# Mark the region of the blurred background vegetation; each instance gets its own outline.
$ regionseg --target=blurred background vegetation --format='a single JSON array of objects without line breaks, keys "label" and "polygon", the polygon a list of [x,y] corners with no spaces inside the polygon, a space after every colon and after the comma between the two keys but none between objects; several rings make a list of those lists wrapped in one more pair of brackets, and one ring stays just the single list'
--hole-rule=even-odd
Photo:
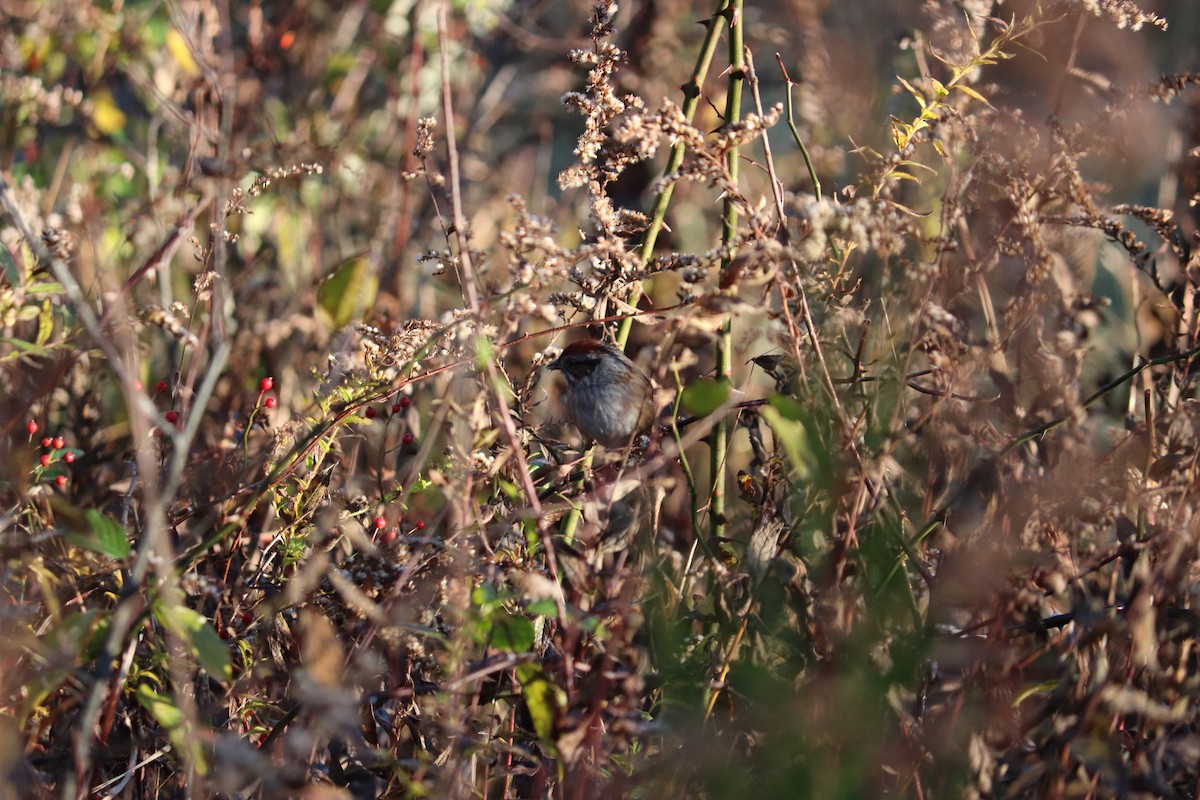
[{"label": "blurred background vegetation", "polygon": [[[8,2],[0,10],[0,554],[0,797],[951,797],[1195,797],[1200,783],[1196,709],[1197,411],[1192,400],[1200,185],[1200,7],[1192,0],[1086,0],[712,3],[388,2]],[[607,451],[582,470],[545,359],[582,332],[611,335],[640,308],[627,349],[672,400],[730,445],[714,470],[698,433],[676,449],[670,433],[631,462]],[[778,121],[759,132],[726,121],[732,25],[752,56],[741,111]],[[721,33],[688,139],[670,124],[709,31]],[[665,184],[676,187],[651,261],[640,260],[645,221]],[[464,298],[461,234],[468,235],[483,308]],[[625,107],[600,125],[598,155],[579,138],[614,97]],[[693,144],[679,173],[662,181],[667,148],[682,138]],[[572,166],[604,176],[590,191],[559,183]],[[450,171],[446,98],[451,99],[460,185]],[[721,378],[763,407],[734,413]],[[731,496],[718,514],[712,500],[721,474]],[[587,86],[596,63],[616,71]],[[455,194],[470,224],[453,224]]]}]

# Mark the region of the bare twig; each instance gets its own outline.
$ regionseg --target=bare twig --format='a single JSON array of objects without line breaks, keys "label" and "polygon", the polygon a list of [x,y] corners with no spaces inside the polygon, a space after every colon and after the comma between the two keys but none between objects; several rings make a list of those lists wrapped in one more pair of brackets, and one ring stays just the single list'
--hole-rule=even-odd
[{"label": "bare twig", "polygon": [[[438,8],[438,31],[441,54],[441,77],[443,109],[446,131],[450,192],[454,233],[458,248],[461,281],[466,298],[476,322],[476,336],[481,335],[483,316],[476,275],[470,248],[468,223],[463,208],[450,76],[449,55],[446,27],[446,10],[444,5]],[[530,504],[541,520],[541,509],[537,491],[529,471],[522,443],[513,422],[505,392],[509,387],[499,374],[493,359],[493,352],[490,347],[482,359],[495,407],[494,416],[515,459],[517,478]],[[548,566],[557,578],[557,567],[544,522],[539,522],[547,552]]]}]

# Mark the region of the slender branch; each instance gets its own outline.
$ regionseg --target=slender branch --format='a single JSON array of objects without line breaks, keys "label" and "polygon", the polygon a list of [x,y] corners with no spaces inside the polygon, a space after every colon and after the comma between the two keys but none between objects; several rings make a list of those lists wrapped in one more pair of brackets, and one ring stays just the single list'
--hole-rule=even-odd
[{"label": "slender branch", "polygon": [[[449,55],[446,22],[446,9],[444,5],[439,7],[437,16],[439,44],[441,60],[441,80],[443,111],[445,123],[449,172],[449,186],[454,234],[458,248],[461,281],[466,298],[476,323],[476,337],[482,329],[483,315],[476,274],[470,249],[467,221],[463,209],[461,183],[450,78]],[[493,352],[490,348],[483,360],[495,408],[495,417],[515,459],[517,478],[539,521],[538,526],[546,546],[548,563],[551,574],[557,577],[557,565],[546,532],[537,491],[530,473],[522,444],[513,422],[505,391],[509,388],[496,369]]]},{"label": "slender branch", "polygon": [[802,155],[811,180],[814,186],[814,194],[817,200],[821,200],[822,190],[813,162],[794,121],[793,111],[792,88],[796,83],[791,79],[780,54],[775,53],[780,70],[784,77],[787,89],[785,97],[786,103],[786,121],[789,129]]}]

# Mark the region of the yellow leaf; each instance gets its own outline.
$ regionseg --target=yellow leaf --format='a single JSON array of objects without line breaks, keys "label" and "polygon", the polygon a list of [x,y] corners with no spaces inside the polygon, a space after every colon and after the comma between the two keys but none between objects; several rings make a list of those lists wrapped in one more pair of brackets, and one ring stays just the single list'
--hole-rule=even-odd
[{"label": "yellow leaf", "polygon": [[955,85],[953,88],[963,92],[974,99],[975,99],[991,108],[993,106],[979,92],[967,86],[959,84],[961,85]]},{"label": "yellow leaf", "polygon": [[116,104],[110,92],[106,89],[100,89],[91,95],[92,109],[92,121],[98,131],[105,135],[113,135],[124,130],[127,121],[126,116]]},{"label": "yellow leaf", "polygon": [[924,109],[926,105],[926,101],[921,92],[920,92],[911,84],[903,78],[898,76],[897,78],[900,82],[916,100],[922,109]]},{"label": "yellow leaf", "polygon": [[201,72],[183,36],[176,29],[172,28],[167,33],[166,41],[167,47],[183,71],[190,77],[198,77]]}]

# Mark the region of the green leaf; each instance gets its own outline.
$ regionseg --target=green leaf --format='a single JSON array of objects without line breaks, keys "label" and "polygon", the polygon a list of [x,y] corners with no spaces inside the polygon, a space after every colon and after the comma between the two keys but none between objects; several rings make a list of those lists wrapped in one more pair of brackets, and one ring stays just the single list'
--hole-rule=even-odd
[{"label": "green leaf", "polygon": [[54,315],[52,301],[47,297],[42,304],[38,320],[38,329],[36,341],[38,345],[44,345],[49,339],[53,332]]},{"label": "green leaf", "polygon": [[[66,651],[76,654],[92,652],[96,631],[101,627],[97,620],[98,610],[89,611],[65,615],[61,621],[50,630],[43,639],[46,644],[59,651]],[[107,619],[103,619],[104,627],[107,628]]]},{"label": "green leaf", "polygon": [[21,275],[19,270],[11,253],[2,245],[0,245],[0,267],[3,271],[11,286],[15,287],[21,285]]},{"label": "green leaf", "polygon": [[1013,708],[1019,707],[1020,704],[1033,695],[1052,691],[1059,687],[1060,681],[1057,679],[1052,679],[1043,682],[1034,684],[1027,687],[1015,695],[1011,702]]},{"label": "green leaf", "polygon": [[215,630],[199,612],[184,606],[174,606],[158,605],[156,609],[156,614],[168,629],[189,644],[193,655],[197,658],[201,665],[211,676],[224,680],[230,680],[232,676],[231,658],[228,649]]},{"label": "green leaf", "polygon": [[490,616],[481,616],[475,619],[471,631],[472,641],[481,646],[486,646],[490,641],[492,629],[492,620]]},{"label": "green leaf", "polygon": [[139,683],[134,693],[137,700],[167,732],[173,745],[180,754],[186,757],[198,774],[205,775],[209,771],[204,742],[194,731],[187,721],[182,711],[170,696],[159,693],[146,683]]},{"label": "green leaf", "polygon": [[480,336],[475,340],[475,360],[476,368],[481,372],[485,372],[489,363],[494,359],[494,350],[491,342],[487,338]]},{"label": "green leaf", "polygon": [[554,600],[550,599],[544,599],[530,603],[525,609],[527,613],[532,615],[553,618],[557,618],[558,608]]},{"label": "green leaf", "polygon": [[25,352],[36,351],[40,352],[43,348],[20,339],[9,337],[0,337],[0,341],[17,349]]},{"label": "green leaf", "polygon": [[566,696],[564,691],[548,679],[544,672],[533,664],[525,663],[517,666],[515,672],[533,723],[534,730],[543,743],[554,749],[554,734],[557,720],[566,706]]},{"label": "green leaf", "polygon": [[345,261],[318,287],[316,313],[321,322],[330,329],[339,329],[362,317],[374,305],[378,287],[378,277],[371,263],[365,256],[359,255]]},{"label": "green leaf", "polygon": [[778,412],[784,419],[798,422],[804,420],[804,410],[801,404],[793,398],[784,395],[772,394],[769,399],[769,406]]},{"label": "green leaf", "polygon": [[704,416],[711,414],[725,404],[729,397],[731,387],[727,381],[705,378],[696,381],[685,389],[682,395],[682,405],[691,415]]},{"label": "green leaf", "polygon": [[93,509],[84,511],[89,530],[86,535],[76,533],[68,534],[66,539],[75,545],[118,561],[125,559],[130,554],[131,549],[125,529],[114,520]]},{"label": "green leaf", "polygon": [[497,649],[512,653],[528,652],[532,647],[535,639],[535,630],[532,621],[526,618],[506,613],[496,614],[492,622],[492,630],[491,643]]},{"label": "green leaf", "polygon": [[130,554],[131,548],[126,531],[118,522],[93,509],[89,509],[85,513],[96,547],[96,551],[115,560],[122,560]]},{"label": "green leaf", "polygon": [[200,626],[192,631],[191,643],[201,665],[210,675],[227,681],[232,679],[232,670],[230,653],[226,645],[212,625],[205,620]]},{"label": "green leaf", "polygon": [[498,601],[499,595],[494,585],[487,583],[481,583],[472,590],[471,601],[474,605],[478,606],[483,613],[489,613]]},{"label": "green leaf", "polygon": [[772,395],[769,405],[763,407],[760,412],[782,444],[790,462],[803,480],[810,481],[816,477],[819,464],[819,459],[813,448],[805,425],[800,421],[802,410],[799,404],[789,398],[778,395]]},{"label": "green leaf", "polygon": [[182,712],[170,697],[160,694],[144,682],[136,687],[135,696],[138,701],[155,719],[166,731],[172,731],[182,726],[184,721],[184,717]]}]

